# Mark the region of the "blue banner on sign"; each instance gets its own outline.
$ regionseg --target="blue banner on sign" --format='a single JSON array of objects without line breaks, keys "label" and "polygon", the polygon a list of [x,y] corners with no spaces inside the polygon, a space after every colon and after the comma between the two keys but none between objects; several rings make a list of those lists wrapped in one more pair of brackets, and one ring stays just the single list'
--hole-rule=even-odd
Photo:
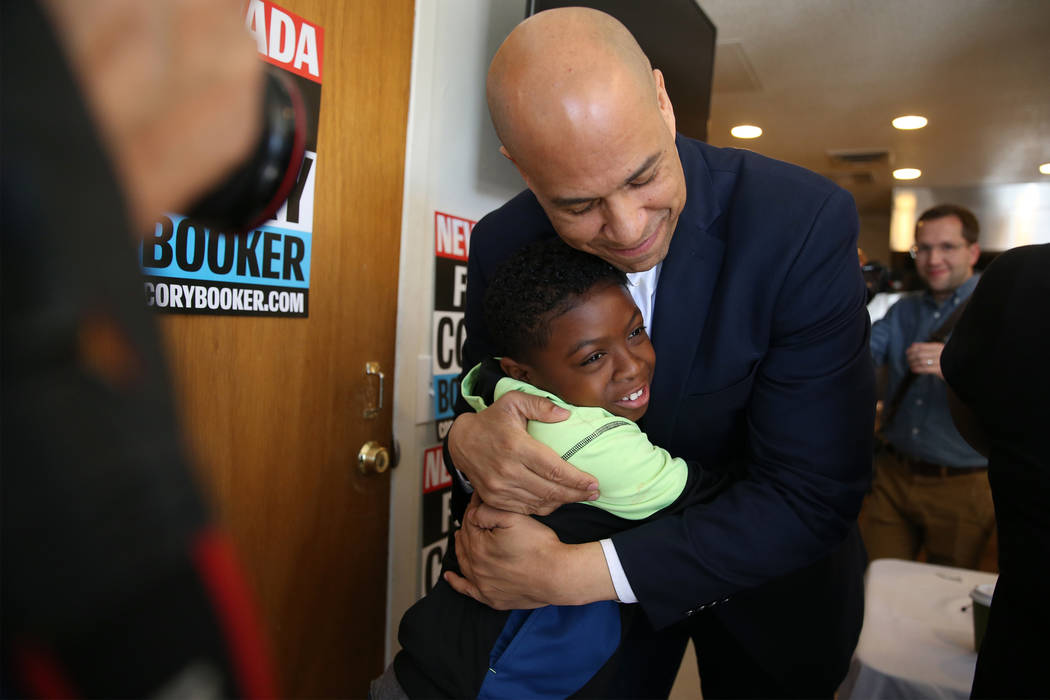
[{"label": "blue banner on sign", "polygon": [[232,235],[214,231],[184,216],[169,214],[157,221],[153,233],[140,244],[140,261],[143,272],[152,276],[220,282],[300,288],[309,288],[310,261],[312,233],[265,224],[247,234]]},{"label": "blue banner on sign", "polygon": [[448,374],[444,375],[434,375],[433,379],[435,416],[437,420],[453,417],[455,405],[459,395],[459,387],[458,374]]}]

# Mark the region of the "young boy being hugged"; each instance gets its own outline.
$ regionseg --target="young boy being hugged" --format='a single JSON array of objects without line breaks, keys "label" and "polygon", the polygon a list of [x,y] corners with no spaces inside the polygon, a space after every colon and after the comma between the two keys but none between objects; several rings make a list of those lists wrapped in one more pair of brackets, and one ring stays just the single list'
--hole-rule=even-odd
[{"label": "young boy being hugged", "polygon": [[[536,516],[568,544],[595,541],[698,502],[706,502],[727,485],[726,477],[702,470],[653,445],[635,422],[647,411],[655,357],[641,314],[627,290],[625,274],[595,256],[571,248],[556,237],[529,245],[501,266],[484,297],[485,320],[492,337],[500,344],[501,354],[474,367],[463,380],[460,392],[475,410],[483,410],[509,390],[543,396],[571,413],[567,420],[556,423],[528,422],[528,432],[558,452],[566,461],[596,477],[601,489],[598,500],[565,505],[546,516]],[[405,613],[399,631],[400,651],[380,683],[391,684],[391,671],[407,697],[600,697],[616,693],[607,686],[622,636],[638,610],[609,600],[582,606],[549,606],[533,610],[496,611],[456,592],[442,578],[434,589]],[[451,546],[444,567],[459,572]]]}]

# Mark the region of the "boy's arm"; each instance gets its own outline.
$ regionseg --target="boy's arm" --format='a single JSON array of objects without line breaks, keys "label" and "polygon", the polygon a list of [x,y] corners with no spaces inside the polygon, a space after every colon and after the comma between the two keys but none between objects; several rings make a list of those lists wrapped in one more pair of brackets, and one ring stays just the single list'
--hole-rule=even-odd
[{"label": "boy's arm", "polygon": [[[596,532],[590,538],[601,539],[639,522],[661,514],[672,506],[707,501],[727,480],[727,476],[673,456],[666,450],[653,444],[636,423],[625,418],[610,415],[601,408],[574,408],[569,419],[556,424],[532,423],[527,427],[530,434],[551,447],[574,466],[597,479],[601,487],[598,499],[581,506],[591,509],[597,508],[627,522],[606,533]],[[543,522],[557,522],[556,517],[568,507],[564,506],[551,514],[556,519],[542,518]]]},{"label": "boy's arm", "polygon": [[451,470],[458,470],[469,483],[472,490],[478,490],[489,504],[518,512],[547,514],[562,504],[592,498],[600,486],[593,477],[580,471],[558,457],[556,453],[526,433],[527,421],[554,422],[563,420],[566,412],[546,399],[518,392],[508,392],[481,413],[466,412],[457,417],[447,437],[446,446],[447,467]]}]

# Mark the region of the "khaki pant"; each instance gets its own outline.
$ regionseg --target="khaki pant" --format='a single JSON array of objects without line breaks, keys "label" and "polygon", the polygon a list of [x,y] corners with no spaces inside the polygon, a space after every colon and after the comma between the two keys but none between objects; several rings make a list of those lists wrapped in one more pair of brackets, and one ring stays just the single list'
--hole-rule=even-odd
[{"label": "khaki pant", "polygon": [[983,552],[995,530],[994,508],[986,470],[943,476],[914,474],[899,456],[884,449],[876,459],[876,468],[872,492],[865,501],[860,520],[860,529],[871,561],[881,558],[915,559],[923,549],[930,563],[974,569],[978,567]]}]

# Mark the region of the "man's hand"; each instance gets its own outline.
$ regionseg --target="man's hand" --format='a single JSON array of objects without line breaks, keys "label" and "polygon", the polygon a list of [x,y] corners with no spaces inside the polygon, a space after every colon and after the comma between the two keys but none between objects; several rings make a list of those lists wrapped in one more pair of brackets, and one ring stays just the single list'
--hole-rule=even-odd
[{"label": "man's hand", "polygon": [[530,517],[498,510],[483,504],[476,491],[463,519],[463,526],[455,535],[456,555],[464,577],[446,571],[445,580],[456,590],[496,609],[530,609],[549,604],[576,605],[617,598],[600,543],[595,542],[582,545],[568,545],[559,541],[554,531]]},{"label": "man's hand", "polygon": [[944,348],[944,344],[935,342],[923,342],[921,343],[914,343],[906,350],[906,358],[913,373],[918,374],[931,374],[943,378],[940,363],[941,354]]},{"label": "man's hand", "polygon": [[598,483],[592,476],[580,471],[560,458],[553,450],[532,438],[524,429],[528,419],[551,423],[563,421],[569,413],[544,398],[519,392],[508,392],[484,411],[459,415],[448,434],[448,446],[454,464],[467,478],[486,504],[509,512],[546,515],[562,504],[597,499]]}]

